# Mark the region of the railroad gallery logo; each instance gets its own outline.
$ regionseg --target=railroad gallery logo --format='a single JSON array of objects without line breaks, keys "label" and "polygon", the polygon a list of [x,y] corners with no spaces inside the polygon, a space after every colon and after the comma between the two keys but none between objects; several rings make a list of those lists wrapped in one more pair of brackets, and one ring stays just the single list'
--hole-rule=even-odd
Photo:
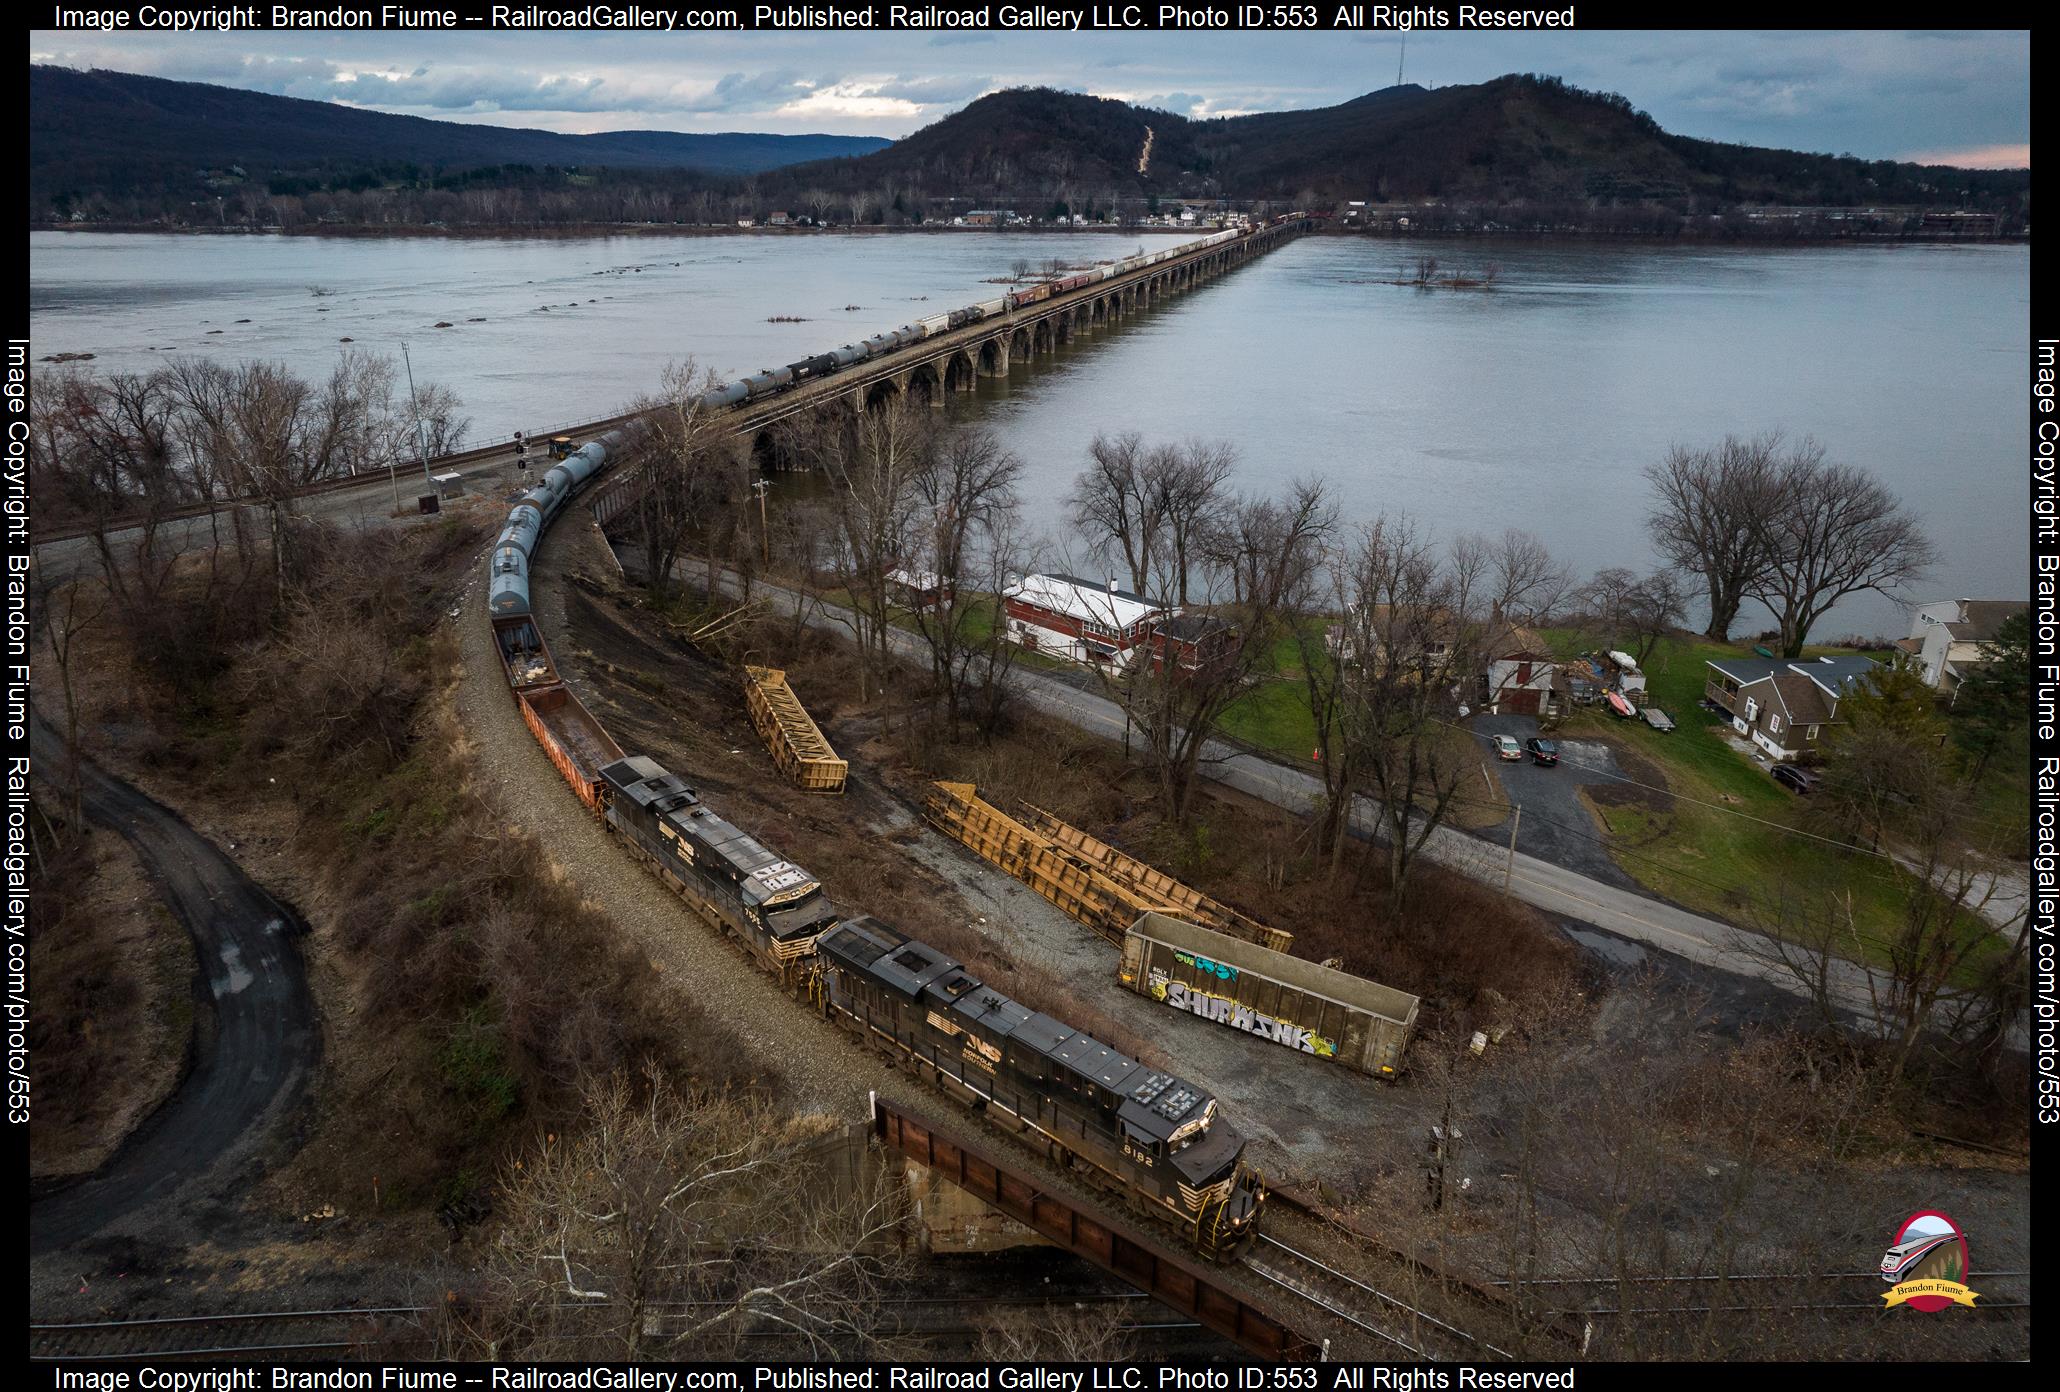
[{"label": "railroad gallery logo", "polygon": [[1893,1284],[1883,1294],[1886,1309],[1901,1305],[1923,1312],[1936,1312],[1956,1304],[1972,1308],[1978,1294],[1963,1283],[1970,1267],[1966,1238],[1949,1216],[1926,1210],[1909,1216],[1882,1257],[1880,1268],[1883,1280]]}]

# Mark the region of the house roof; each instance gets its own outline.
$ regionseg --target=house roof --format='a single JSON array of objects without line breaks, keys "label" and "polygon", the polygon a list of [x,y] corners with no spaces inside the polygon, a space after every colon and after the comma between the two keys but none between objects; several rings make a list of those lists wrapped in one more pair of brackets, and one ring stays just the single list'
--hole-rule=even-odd
[{"label": "house roof", "polygon": [[1807,660],[1787,661],[1782,659],[1738,658],[1709,659],[1706,664],[1737,681],[1741,687],[1777,676],[1796,675],[1806,677],[1833,698],[1844,695],[1853,681],[1873,671],[1878,665],[1871,659],[1858,656],[1837,656]]},{"label": "house roof", "polygon": [[1234,630],[1235,625],[1217,616],[1202,614],[1180,614],[1163,621],[1156,626],[1156,632],[1177,641],[1197,642],[1214,632]]},{"label": "house roof", "polygon": [[1014,599],[1073,618],[1099,622],[1120,630],[1129,628],[1141,620],[1171,608],[1166,603],[1070,575],[1056,574],[1027,574],[1004,590],[1004,599]]},{"label": "house roof", "polygon": [[2028,600],[1981,600],[1961,599],[1959,603],[1959,619],[1947,621],[1946,626],[1952,638],[1958,641],[1985,642],[1995,637],[2003,622],[2012,616],[2029,608]]},{"label": "house roof", "polygon": [[1770,686],[1790,726],[1828,724],[1833,718],[1833,711],[1823,691],[1816,682],[1804,676],[1776,674],[1754,685]]}]

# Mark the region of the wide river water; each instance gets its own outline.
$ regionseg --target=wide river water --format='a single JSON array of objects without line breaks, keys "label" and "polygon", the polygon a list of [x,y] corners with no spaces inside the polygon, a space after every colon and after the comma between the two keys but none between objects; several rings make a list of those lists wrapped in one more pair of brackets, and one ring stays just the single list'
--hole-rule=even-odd
[{"label": "wide river water", "polygon": [[[1305,238],[999,382],[983,382],[970,407],[1026,461],[1026,516],[1064,550],[1063,495],[1096,431],[1230,440],[1240,453],[1239,487],[1256,493],[1311,472],[1331,479],[1351,520],[1404,511],[1439,534],[1527,528],[1580,570],[1651,563],[1641,469],[1670,446],[1777,428],[1823,441],[1833,457],[1869,467],[1922,518],[1940,561],[1914,597],[2010,597],[2025,594],[2028,430],[2019,387],[2029,316],[2028,248],[1925,246],[1762,250],[1543,243],[1413,242]],[[564,240],[327,239],[38,233],[30,235],[32,353],[93,353],[92,371],[144,371],[174,353],[281,360],[307,376],[323,375],[343,345],[395,355],[406,340],[417,376],[457,390],[477,441],[606,415],[655,385],[667,360],[690,356],[728,378],[992,295],[1016,259],[1083,261],[1131,253],[1142,239],[1105,234],[647,237]],[[1499,265],[1494,291],[1427,291],[1386,283],[1423,251],[1464,272]],[[1902,634],[1908,625],[1894,602],[1865,595],[1844,602],[1816,632]]]}]

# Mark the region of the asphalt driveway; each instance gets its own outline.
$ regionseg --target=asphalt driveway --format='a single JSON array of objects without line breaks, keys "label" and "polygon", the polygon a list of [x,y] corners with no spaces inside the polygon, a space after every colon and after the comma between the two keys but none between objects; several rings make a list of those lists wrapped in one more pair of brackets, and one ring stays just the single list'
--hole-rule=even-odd
[{"label": "asphalt driveway", "polygon": [[[1559,740],[1560,760],[1558,766],[1540,767],[1527,754],[1522,762],[1496,760],[1491,741],[1493,735],[1509,734],[1520,744],[1539,733],[1535,717],[1516,715],[1479,715],[1469,725],[1482,739],[1482,754],[1493,763],[1510,800],[1525,811],[1518,833],[1518,851],[1621,888],[1638,889],[1636,883],[1616,866],[1601,843],[1596,820],[1578,796],[1579,787],[1625,776],[1608,746],[1597,741]],[[1506,818],[1500,825],[1474,833],[1498,845],[1507,846],[1511,822]]]}]

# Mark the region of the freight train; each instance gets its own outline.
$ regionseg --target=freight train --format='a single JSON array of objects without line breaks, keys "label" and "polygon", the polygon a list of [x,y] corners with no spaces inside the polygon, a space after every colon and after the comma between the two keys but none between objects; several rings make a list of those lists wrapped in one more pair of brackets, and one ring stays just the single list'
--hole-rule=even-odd
[{"label": "freight train", "polygon": [[[1129,258],[915,322],[821,354],[716,387],[698,399],[700,409],[719,410],[753,402],[931,337],[1117,276],[1250,235],[1249,229],[1233,229],[1159,252]],[[534,545],[567,497],[605,467],[611,449],[619,448],[621,432],[612,432],[578,449],[561,451],[555,439],[551,453],[559,460],[513,510],[493,552],[488,608],[496,620],[529,615],[528,568]],[[1289,215],[1273,220],[1276,226],[1298,215]]]},{"label": "freight train", "polygon": [[[1230,229],[1180,246],[1097,266],[1083,272],[1045,281],[991,299],[894,328],[853,343],[776,368],[769,368],[711,390],[699,397],[698,406],[711,411],[757,401],[933,337],[1119,276],[1250,235],[1250,229]],[[1276,218],[1271,225],[1286,223],[1297,214]]]},{"label": "freight train", "polygon": [[[932,1081],[952,1100],[1041,1146],[1051,1158],[1187,1235],[1201,1251],[1222,1260],[1240,1249],[1254,1230],[1266,1199],[1263,1179],[1244,1162],[1245,1141],[1205,1089],[1126,1057],[1088,1034],[1011,999],[947,955],[868,915],[852,913],[829,897],[816,877],[714,813],[685,780],[645,755],[626,755],[560,678],[532,611],[529,578],[535,546],[567,501],[605,467],[622,438],[614,431],[571,452],[515,503],[490,553],[487,603],[495,644],[523,719],[572,788],[622,844],[711,924],[735,937],[766,970],[853,1035]],[[939,331],[1194,249],[1192,244],[959,310],[795,365],[711,392],[702,404],[730,405]]]}]

